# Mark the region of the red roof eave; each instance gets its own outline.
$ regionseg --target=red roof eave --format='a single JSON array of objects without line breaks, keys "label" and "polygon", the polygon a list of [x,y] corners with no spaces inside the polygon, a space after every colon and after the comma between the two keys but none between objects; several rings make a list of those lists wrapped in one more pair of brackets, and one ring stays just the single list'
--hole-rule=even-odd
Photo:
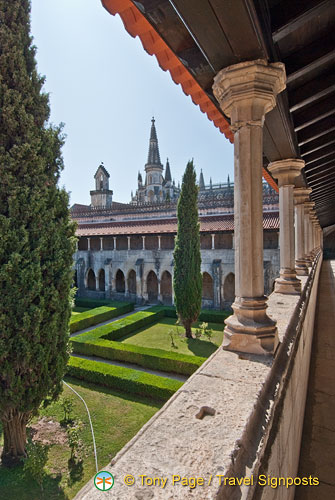
[{"label": "red roof eave", "polygon": [[[139,36],[143,46],[147,53],[151,55],[155,55],[159,65],[164,71],[169,71],[172,79],[176,84],[180,84],[185,94],[190,96],[194,104],[198,105],[203,113],[206,113],[208,118],[225,136],[232,144],[234,141],[234,136],[225,117],[218,109],[204,91],[191,74],[182,63],[140,11],[130,0],[101,0],[103,5],[108,12],[113,15],[119,14],[128,33],[133,37]],[[263,177],[278,193],[278,187],[276,183],[266,170],[263,167]]]}]

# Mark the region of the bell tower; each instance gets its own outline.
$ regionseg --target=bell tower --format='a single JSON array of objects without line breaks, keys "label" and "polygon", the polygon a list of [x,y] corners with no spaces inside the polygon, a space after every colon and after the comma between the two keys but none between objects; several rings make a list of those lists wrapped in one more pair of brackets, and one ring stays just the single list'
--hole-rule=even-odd
[{"label": "bell tower", "polygon": [[111,208],[112,204],[112,199],[113,191],[109,189],[109,180],[110,176],[108,172],[105,168],[103,162],[99,166],[94,176],[95,182],[95,190],[90,191],[91,199],[91,206],[95,208],[95,207],[104,208]]}]

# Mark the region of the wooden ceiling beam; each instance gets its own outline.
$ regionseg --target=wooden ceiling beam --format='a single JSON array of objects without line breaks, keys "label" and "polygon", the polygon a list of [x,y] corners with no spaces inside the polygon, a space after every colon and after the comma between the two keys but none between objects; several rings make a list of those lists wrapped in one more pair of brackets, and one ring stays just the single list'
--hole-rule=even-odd
[{"label": "wooden ceiling beam", "polygon": [[303,110],[296,114],[293,114],[294,125],[294,129],[296,132],[302,129],[312,125],[335,112],[335,93],[332,95],[328,95],[328,99],[324,99],[320,102],[316,102],[314,105],[310,106],[305,110]]},{"label": "wooden ceiling beam", "polygon": [[325,0],[319,4],[307,10],[301,14],[291,19],[286,23],[280,27],[275,30],[272,34],[273,42],[277,43],[291,33],[301,28],[308,22],[312,21],[323,13],[327,9],[335,6],[332,0]]},{"label": "wooden ceiling beam", "polygon": [[316,151],[312,153],[310,153],[304,156],[305,166],[307,166],[317,161],[325,158],[329,156],[334,154],[335,152],[334,146],[331,144],[327,146]]},{"label": "wooden ceiling beam", "polygon": [[317,179],[309,180],[307,181],[309,188],[310,186],[313,190],[316,186],[317,187],[322,185],[323,186],[327,185],[327,183],[335,178],[334,173],[330,173],[326,175],[318,178]]},{"label": "wooden ceiling beam", "polygon": [[326,75],[322,78],[315,79],[289,92],[289,99],[290,111],[292,112],[296,111],[317,101],[327,96],[331,93],[335,92],[335,77],[334,73],[329,75]]},{"label": "wooden ceiling beam", "polygon": [[330,116],[320,121],[313,127],[309,127],[298,132],[297,135],[298,141],[298,145],[300,146],[331,132],[335,129],[335,115]]},{"label": "wooden ceiling beam", "polygon": [[[317,71],[323,67],[332,64],[335,60],[335,50],[333,49],[320,56],[316,58],[310,63],[292,72],[287,75],[287,85],[288,85],[302,77],[306,76],[307,74],[312,72]],[[306,48],[303,49],[306,50]],[[296,57],[299,58],[299,56]]]},{"label": "wooden ceiling beam", "polygon": [[305,168],[305,173],[308,174],[309,172],[317,170],[323,167],[324,166],[331,164],[334,164],[335,155],[334,153],[334,157],[330,159],[327,160],[327,161],[309,168]]},{"label": "wooden ceiling beam", "polygon": [[300,153],[302,157],[307,154],[311,153],[328,145],[335,143],[335,134],[331,133],[327,136],[325,135],[320,138],[310,142],[300,148]]},{"label": "wooden ceiling beam", "polygon": [[[314,177],[318,177],[321,174],[323,174],[329,171],[334,170],[335,166],[333,163],[332,166],[329,167],[321,170],[321,171],[308,175],[308,172],[305,172],[305,173],[307,180],[309,180]],[[334,172],[335,174],[335,171]]]},{"label": "wooden ceiling beam", "polygon": [[323,187],[319,186],[320,187],[315,187],[314,190],[311,195],[314,201],[317,199],[327,196],[333,192],[334,191],[335,181],[335,180],[330,183],[327,183],[327,187]]}]

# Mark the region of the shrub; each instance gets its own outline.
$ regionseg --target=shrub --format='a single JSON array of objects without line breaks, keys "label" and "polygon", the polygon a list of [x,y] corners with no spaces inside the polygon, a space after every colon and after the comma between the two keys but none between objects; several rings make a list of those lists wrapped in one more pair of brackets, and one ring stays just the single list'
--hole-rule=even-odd
[{"label": "shrub", "polygon": [[[224,323],[225,319],[231,315],[231,312],[225,310],[219,311],[221,310],[210,310],[202,309],[199,316],[199,321],[214,323]],[[163,311],[165,317],[177,318],[176,309],[172,306],[155,306],[151,308],[152,310]]]},{"label": "shrub", "polygon": [[33,477],[39,485],[43,492],[43,479],[45,475],[45,471],[44,468],[46,464],[48,459],[48,455],[49,447],[37,441],[32,441],[31,437],[29,437],[26,447],[27,456],[24,460],[24,465],[23,469],[25,473],[29,476]]},{"label": "shrub", "polygon": [[71,317],[70,324],[70,332],[73,333],[75,332],[103,322],[107,320],[132,311],[134,307],[132,303],[125,303],[117,307],[117,308],[109,306],[103,306],[92,309],[88,311],[83,312]]},{"label": "shrub", "polygon": [[183,385],[178,381],[128,368],[110,365],[106,363],[71,357],[68,366],[68,375],[72,376],[79,379],[109,387],[117,390],[149,397],[153,399],[166,401]]},{"label": "shrub", "polygon": [[79,298],[75,298],[75,306],[79,307],[92,308],[101,307],[99,306],[119,307],[125,304],[125,302],[119,301],[114,301],[110,299],[101,299]]},{"label": "shrub", "polygon": [[78,337],[72,340],[73,351],[78,354],[91,355],[106,359],[123,361],[124,362],[133,363],[146,368],[185,375],[192,375],[207,358],[197,356],[180,354],[175,352],[171,352],[159,349],[148,348],[127,344],[122,344],[118,342],[109,341],[102,338],[86,343],[81,342]]}]

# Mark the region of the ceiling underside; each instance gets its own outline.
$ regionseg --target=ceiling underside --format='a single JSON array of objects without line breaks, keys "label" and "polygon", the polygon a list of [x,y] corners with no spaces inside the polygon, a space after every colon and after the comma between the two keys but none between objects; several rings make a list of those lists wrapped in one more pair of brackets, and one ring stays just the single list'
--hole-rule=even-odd
[{"label": "ceiling underside", "polygon": [[[133,4],[171,50],[204,92],[210,101],[218,108],[212,92],[213,78],[219,70],[229,65],[248,60],[263,58],[272,62],[281,61],[285,63],[287,76],[287,89],[278,96],[276,107],[266,115],[264,130],[264,166],[273,161],[288,158],[302,158],[305,162],[303,177],[306,184],[313,189],[311,194],[321,226],[326,227],[335,223],[335,31],[335,0],[142,0],[138,1],[132,0]],[[106,8],[112,13],[111,4],[117,5],[121,0],[102,0]]]}]

